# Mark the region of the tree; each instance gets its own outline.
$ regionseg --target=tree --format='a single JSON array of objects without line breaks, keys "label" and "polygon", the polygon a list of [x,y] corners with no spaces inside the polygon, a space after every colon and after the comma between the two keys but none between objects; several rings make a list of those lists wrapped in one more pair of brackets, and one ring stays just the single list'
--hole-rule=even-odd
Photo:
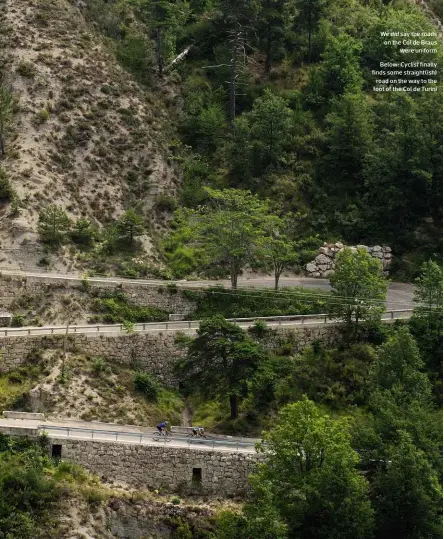
[{"label": "tree", "polygon": [[153,29],[155,45],[155,50],[157,62],[157,70],[160,77],[163,75],[165,64],[175,53],[175,47],[176,35],[181,27],[185,22],[188,16],[188,7],[186,2],[172,2],[168,0],[141,0],[140,4],[142,11],[145,15],[146,21],[148,26]]},{"label": "tree", "polygon": [[415,308],[415,316],[424,317],[430,320],[434,317],[442,318],[443,294],[443,275],[442,268],[435,262],[430,260],[421,266],[421,275],[416,279],[416,283],[414,295],[414,301],[418,304]]},{"label": "tree", "polygon": [[329,127],[327,135],[328,152],[325,159],[326,171],[324,184],[328,193],[345,199],[361,194],[363,187],[363,170],[366,153],[369,151],[372,138],[372,126],[369,106],[362,91],[347,93],[333,102],[333,110],[326,117]]},{"label": "tree", "polygon": [[239,399],[247,395],[247,381],[251,376],[260,360],[264,357],[264,352],[259,344],[252,342],[244,331],[237,325],[229,322],[220,315],[201,322],[196,337],[189,345],[186,357],[179,364],[178,368],[185,382],[195,389],[196,387],[203,396],[222,399],[229,398],[231,415],[231,419],[235,419],[238,415],[238,405]]},{"label": "tree", "polygon": [[122,217],[118,220],[117,225],[118,230],[123,237],[128,240],[131,246],[132,246],[134,242],[134,238],[143,234],[144,233],[143,220],[140,216],[136,214],[134,210],[130,209],[124,213]]},{"label": "tree", "polygon": [[70,221],[67,214],[64,209],[54,204],[52,204],[46,208],[42,209],[39,215],[38,230],[43,241],[52,244],[59,244],[65,239],[70,227]]},{"label": "tree", "polygon": [[14,102],[12,94],[4,85],[0,85],[0,157],[4,156],[6,151],[5,144],[5,138],[10,128],[12,122],[13,110],[13,106]]},{"label": "tree", "polygon": [[260,242],[259,256],[266,261],[266,265],[273,270],[275,281],[275,290],[277,291],[279,287],[279,280],[285,268],[289,265],[297,261],[298,257],[295,251],[295,245],[288,235],[288,223],[283,219],[275,215],[268,215],[264,222],[265,235]]},{"label": "tree", "polygon": [[380,470],[375,479],[376,509],[378,528],[378,537],[408,539],[442,537],[442,491],[439,481],[439,476],[432,467],[424,452],[415,447],[410,435],[403,431],[399,431],[397,445],[390,445],[387,450],[387,466]]},{"label": "tree", "polygon": [[283,156],[285,147],[289,140],[289,133],[291,129],[291,111],[287,106],[286,100],[274,94],[268,88],[262,97],[255,100],[252,113],[251,133],[253,149],[258,155],[258,159],[261,164],[261,169],[264,170],[268,167],[278,165]]},{"label": "tree", "polygon": [[271,70],[273,60],[277,59],[284,54],[283,45],[284,43],[285,31],[289,26],[292,19],[292,14],[293,0],[260,0],[261,6],[259,17],[258,32],[260,36],[260,45],[266,56],[265,63],[265,69],[268,74]]},{"label": "tree", "polygon": [[313,33],[318,27],[320,20],[327,7],[327,0],[297,0],[296,4],[297,14],[296,25],[303,28],[307,32],[308,40],[308,62],[311,63],[312,45],[312,37]]},{"label": "tree", "polygon": [[[343,420],[332,420],[318,409],[313,402],[304,397],[302,401],[288,405],[280,410],[276,426],[269,432],[264,434],[264,439],[259,448],[265,459],[251,479],[254,492],[252,501],[245,508],[246,518],[254,521],[262,517],[265,507],[272,507],[288,529],[288,537],[353,539],[371,537],[373,526],[373,513],[368,496],[368,484],[355,468],[359,455],[351,448],[347,422]],[[277,537],[274,535],[260,535],[257,537]]]},{"label": "tree", "polygon": [[232,290],[236,290],[238,277],[247,262],[251,260],[263,233],[260,226],[264,219],[267,212],[267,204],[256,196],[247,191],[232,189],[218,190],[207,188],[205,190],[209,197],[209,202],[205,207],[200,207],[195,210],[189,210],[185,213],[187,224],[190,228],[190,240],[201,248],[204,259],[207,263],[218,263],[229,269]]},{"label": "tree", "polygon": [[330,280],[332,288],[332,296],[337,299],[332,303],[331,312],[333,316],[338,316],[344,320],[352,330],[355,337],[357,336],[359,323],[362,319],[368,322],[379,321],[385,309],[385,301],[387,289],[387,283],[382,274],[381,262],[373,257],[364,249],[353,250],[349,248],[345,248],[337,254],[335,271]]},{"label": "tree", "polygon": [[442,273],[441,266],[430,260],[422,265],[421,274],[416,280],[416,284],[414,298],[417,305],[414,310],[414,314],[409,323],[410,329],[417,342],[422,356],[427,365],[429,377],[433,385],[434,391],[440,403],[442,399],[442,374],[443,344],[442,305],[443,290]]}]

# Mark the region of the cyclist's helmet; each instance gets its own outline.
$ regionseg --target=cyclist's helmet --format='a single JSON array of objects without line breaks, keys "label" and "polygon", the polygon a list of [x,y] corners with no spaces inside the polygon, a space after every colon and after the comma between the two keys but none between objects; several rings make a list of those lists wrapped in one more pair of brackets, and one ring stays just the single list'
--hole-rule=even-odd
[{"label": "cyclist's helmet", "polygon": [[165,425],[168,425],[170,423],[167,421],[165,421]]}]

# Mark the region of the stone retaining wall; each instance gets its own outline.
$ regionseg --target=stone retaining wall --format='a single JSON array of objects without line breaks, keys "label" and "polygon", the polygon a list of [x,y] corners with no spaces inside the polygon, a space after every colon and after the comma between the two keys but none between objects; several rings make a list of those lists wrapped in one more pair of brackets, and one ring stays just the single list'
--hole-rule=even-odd
[{"label": "stone retaining wall", "polygon": [[[339,242],[333,244],[325,244],[319,248],[319,253],[314,260],[307,264],[305,267],[306,272],[309,277],[320,278],[328,278],[334,273],[335,265],[335,260],[337,253],[341,252],[345,247],[343,243]],[[382,265],[382,269],[385,275],[388,276],[390,267],[392,260],[392,251],[390,247],[386,246],[376,246],[370,247],[363,245],[358,245],[355,247],[350,247],[351,250],[363,249],[369,252],[371,256],[380,260]]]},{"label": "stone retaining wall", "polygon": [[80,279],[63,279],[46,277],[16,276],[0,275],[0,309],[9,309],[17,301],[26,296],[44,296],[48,297],[50,292],[54,299],[68,294],[73,297],[86,297],[87,292],[91,297],[107,292],[116,291],[124,292],[132,303],[139,306],[153,306],[164,310],[170,313],[179,313],[188,314],[195,309],[194,303],[185,297],[182,291],[174,287],[162,286],[155,286],[142,283],[134,283],[102,282],[87,281],[87,288],[85,288],[85,282]]},{"label": "stone retaining wall", "polygon": [[[160,489],[170,492],[189,493],[200,493],[208,495],[227,496],[245,495],[248,490],[248,477],[260,457],[254,453],[189,449],[166,446],[151,446],[136,444],[122,444],[111,442],[74,440],[51,438],[51,444],[62,445],[62,459],[76,463],[101,477],[104,481],[127,485],[137,488]],[[201,481],[193,480],[193,468],[195,478],[201,473]]]},{"label": "stone retaining wall", "polygon": [[[67,338],[67,350],[84,354],[94,357],[102,357],[112,361],[132,366],[151,373],[162,383],[175,387],[178,383],[173,368],[174,363],[185,353],[176,343],[177,332],[163,332],[145,332],[129,334],[70,334]],[[27,362],[33,362],[33,354],[36,350],[53,349],[62,349],[65,335],[49,335],[43,336],[31,335],[29,336],[18,336],[0,337],[0,372],[7,372],[14,369]],[[278,329],[272,332],[269,338],[271,347],[278,347],[284,342],[291,341],[293,353],[297,353],[315,340],[320,340],[328,346],[337,343],[341,338],[341,325],[323,325],[317,324],[292,328]]]}]

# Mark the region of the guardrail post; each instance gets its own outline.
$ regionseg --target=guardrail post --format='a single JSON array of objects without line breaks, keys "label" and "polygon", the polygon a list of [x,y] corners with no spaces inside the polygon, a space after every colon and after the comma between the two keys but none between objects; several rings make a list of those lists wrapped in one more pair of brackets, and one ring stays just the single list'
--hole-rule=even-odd
[{"label": "guardrail post", "polygon": [[101,331],[100,330],[100,328],[98,325],[97,327],[97,332]]},{"label": "guardrail post", "polygon": [[146,329],[146,325],[144,322],[143,327],[144,332]]},{"label": "guardrail post", "polygon": [[77,328],[78,327],[74,326],[74,333],[76,333]]},{"label": "guardrail post", "polygon": [[28,329],[28,335],[31,335],[31,331],[32,330]]},{"label": "guardrail post", "polygon": [[69,438],[70,433],[70,429],[68,426],[67,431],[67,435]]},{"label": "guardrail post", "polygon": [[394,319],[394,311],[391,311],[391,319]]},{"label": "guardrail post", "polygon": [[324,319],[324,323],[327,323],[327,315],[325,315]]},{"label": "guardrail post", "polygon": [[143,435],[141,432],[140,439],[140,443],[142,443],[142,439]]},{"label": "guardrail post", "polygon": [[94,430],[93,429],[91,433],[92,435],[92,440],[94,435]]},{"label": "guardrail post", "polygon": [[118,439],[118,432],[116,432],[116,442]]},{"label": "guardrail post", "polygon": [[191,329],[191,321],[189,321],[188,324],[188,329]]}]

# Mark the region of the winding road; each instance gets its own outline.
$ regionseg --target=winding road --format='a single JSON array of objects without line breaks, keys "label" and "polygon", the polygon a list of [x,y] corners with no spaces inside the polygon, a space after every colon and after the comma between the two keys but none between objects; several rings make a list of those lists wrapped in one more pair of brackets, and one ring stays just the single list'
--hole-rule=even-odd
[{"label": "winding road", "polygon": [[[167,286],[173,284],[180,288],[206,288],[219,285],[229,289],[231,285],[229,280],[201,280],[189,281],[185,280],[175,281],[170,281],[151,279],[125,279],[117,277],[88,277],[88,282],[126,284],[136,284],[148,286]],[[387,297],[387,310],[404,309],[408,309],[413,308],[413,284],[392,282],[389,285]],[[280,287],[300,287],[308,289],[321,289],[327,292],[331,289],[329,280],[293,276],[295,277],[282,277],[280,280]],[[83,276],[71,274],[39,273],[30,273],[6,270],[2,269],[0,273],[4,275],[19,276],[38,279],[45,279],[81,281]],[[274,288],[274,277],[241,277],[238,281],[238,288],[270,289]]]}]

